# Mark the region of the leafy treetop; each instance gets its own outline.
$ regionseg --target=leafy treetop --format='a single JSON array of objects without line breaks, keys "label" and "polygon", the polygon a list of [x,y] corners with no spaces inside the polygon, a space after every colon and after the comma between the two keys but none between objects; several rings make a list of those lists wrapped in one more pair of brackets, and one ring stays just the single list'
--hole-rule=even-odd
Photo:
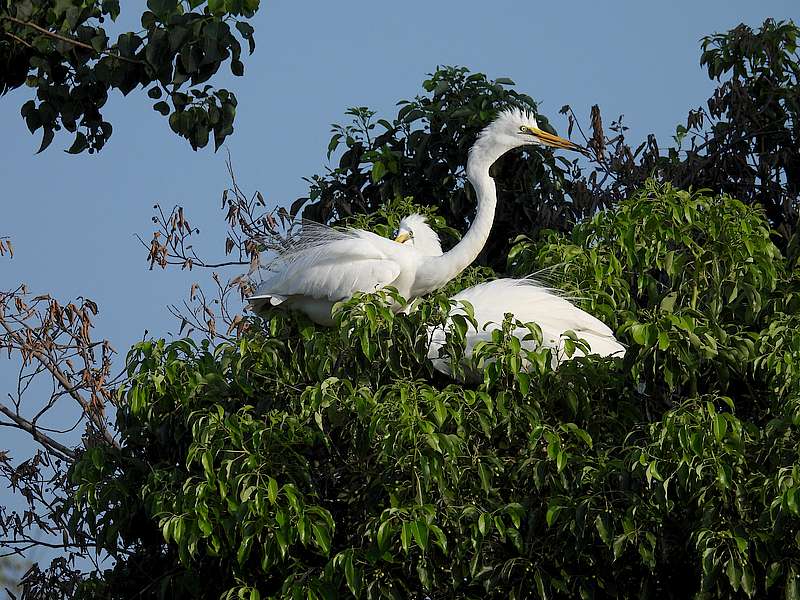
[{"label": "leafy treetop", "polygon": [[[118,415],[121,449],[101,445],[87,451],[69,472],[73,490],[63,509],[76,531],[87,531],[118,559],[114,568],[78,583],[73,596],[123,598],[150,590],[153,597],[182,598],[675,598],[796,597],[798,591],[800,512],[800,338],[797,334],[800,283],[769,237],[763,215],[737,201],[649,183],[639,194],[566,235],[554,234],[538,246],[525,243],[511,257],[517,266],[534,256],[562,267],[552,274],[567,286],[574,281],[589,307],[614,325],[628,349],[625,359],[578,358],[552,372],[547,348],[521,353],[510,320],[475,352],[484,365],[482,382],[462,386],[432,371],[427,358],[427,328],[441,322],[449,305],[446,290],[427,299],[410,315],[393,314],[383,294],[356,298],[340,307],[338,328],[321,329],[302,318],[277,311],[246,335],[214,347],[186,340],[141,342],[128,355],[130,382],[123,390]],[[452,329],[444,349],[457,370],[463,353],[463,329]],[[29,590],[42,589],[46,575],[30,575]]]}]

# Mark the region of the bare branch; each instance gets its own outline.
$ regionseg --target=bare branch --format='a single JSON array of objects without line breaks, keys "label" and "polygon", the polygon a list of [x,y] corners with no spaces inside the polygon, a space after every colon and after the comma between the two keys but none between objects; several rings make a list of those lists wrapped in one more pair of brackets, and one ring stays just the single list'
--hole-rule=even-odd
[{"label": "bare branch", "polygon": [[7,252],[10,258],[13,258],[14,252],[13,246],[11,241],[8,236],[0,236],[0,256],[4,256]]},{"label": "bare branch", "polygon": [[15,423],[18,428],[31,434],[32,437],[50,452],[55,454],[64,459],[74,460],[76,456],[74,451],[54,440],[40,431],[35,425],[16,414],[3,404],[0,404],[0,411]]},{"label": "bare branch", "polygon": [[[158,204],[154,206],[155,214],[152,219],[156,227],[148,243],[143,236],[136,236],[148,252],[147,259],[150,268],[174,266],[190,270],[199,267],[207,269],[247,266],[247,275],[237,274],[224,283],[217,272],[213,272],[214,294],[209,296],[196,284],[192,285],[188,300],[180,306],[170,306],[169,310],[180,322],[180,334],[200,333],[212,340],[229,338],[234,332],[239,336],[247,326],[247,321],[240,312],[242,302],[254,289],[248,277],[261,267],[261,252],[283,248],[290,242],[298,224],[285,209],[278,207],[268,208],[263,196],[258,192],[249,195],[242,190],[236,178],[229,155],[226,163],[231,183],[230,187],[223,192],[221,208],[227,229],[223,244],[224,258],[220,256],[210,259],[197,252],[195,242],[200,232],[198,228],[191,225],[182,206],[176,206],[168,213]],[[235,298],[236,310],[231,308]]]},{"label": "bare branch", "polygon": [[[80,407],[81,415],[91,423],[92,429],[111,445],[118,446],[105,416],[105,406],[113,400],[113,389],[122,376],[111,377],[111,360],[114,350],[107,341],[91,340],[92,318],[98,310],[94,302],[85,298],[62,305],[47,295],[32,297],[22,285],[15,290],[0,293],[0,350],[5,350],[9,358],[16,353],[20,361],[16,398],[11,398],[14,407],[5,407],[12,414],[6,414],[18,428],[30,434],[36,432],[35,439],[51,448],[57,448],[42,438],[44,428],[37,423],[64,397],[70,397]],[[27,416],[21,412],[23,397],[34,379],[47,372],[52,380],[51,396],[35,410],[26,409]],[[71,454],[62,450],[67,447],[59,442],[63,456]]]}]

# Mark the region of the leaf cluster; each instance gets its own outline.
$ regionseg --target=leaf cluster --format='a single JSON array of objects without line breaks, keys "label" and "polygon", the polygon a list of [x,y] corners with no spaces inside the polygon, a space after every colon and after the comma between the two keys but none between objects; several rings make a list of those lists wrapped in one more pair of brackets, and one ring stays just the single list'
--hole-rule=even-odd
[{"label": "leaf cluster", "polygon": [[193,149],[205,147],[212,138],[216,148],[232,133],[237,101],[233,92],[204,85],[228,62],[233,75],[243,75],[242,42],[246,43],[251,53],[255,50],[254,29],[247,21],[258,9],[260,0],[149,0],[141,18],[141,31],[123,32],[113,39],[106,26],[120,15],[120,0],[24,0],[20,2],[0,2],[0,89],[1,94],[27,85],[36,96],[24,103],[20,111],[31,133],[42,130],[40,152],[49,146],[58,131],[64,130],[74,135],[69,153],[98,152],[112,135],[112,124],[102,116],[110,92],[116,90],[126,95],[139,87],[149,87],[148,96],[154,100],[153,109],[169,118],[170,129],[189,141]]}]

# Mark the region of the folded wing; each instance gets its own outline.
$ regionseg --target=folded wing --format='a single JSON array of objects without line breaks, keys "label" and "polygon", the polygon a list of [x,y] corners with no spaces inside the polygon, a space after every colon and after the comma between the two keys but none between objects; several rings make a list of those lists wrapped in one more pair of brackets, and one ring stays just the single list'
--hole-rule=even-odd
[{"label": "folded wing", "polygon": [[400,275],[401,265],[386,251],[392,242],[369,232],[354,229],[338,230],[316,223],[304,222],[301,233],[282,242],[276,250],[278,255],[265,266],[262,282],[249,300],[256,308],[267,301],[271,304],[279,304],[292,295],[335,302],[348,298],[357,292],[370,292],[392,283]]}]

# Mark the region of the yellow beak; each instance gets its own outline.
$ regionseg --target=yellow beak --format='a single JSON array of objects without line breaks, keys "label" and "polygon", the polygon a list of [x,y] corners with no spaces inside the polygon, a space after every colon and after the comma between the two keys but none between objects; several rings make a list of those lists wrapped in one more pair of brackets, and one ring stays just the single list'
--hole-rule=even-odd
[{"label": "yellow beak", "polygon": [[585,152],[586,150],[582,147],[566,139],[531,126],[530,130],[533,135],[540,141],[546,145],[557,148],[573,150],[580,152]]},{"label": "yellow beak", "polygon": [[394,240],[396,242],[401,244],[405,242],[413,237],[411,233],[407,232],[403,232],[398,235]]}]

